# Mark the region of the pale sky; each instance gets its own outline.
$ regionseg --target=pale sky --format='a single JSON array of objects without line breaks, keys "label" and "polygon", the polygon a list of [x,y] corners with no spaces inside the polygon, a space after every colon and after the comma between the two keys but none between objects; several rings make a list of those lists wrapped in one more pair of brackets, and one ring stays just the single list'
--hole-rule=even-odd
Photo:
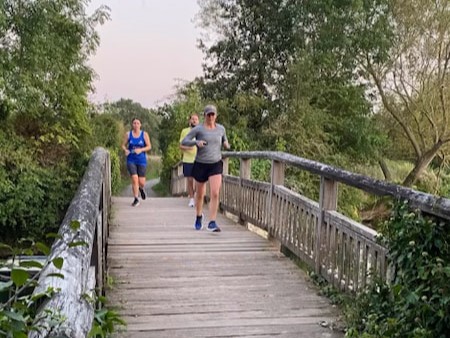
[{"label": "pale sky", "polygon": [[90,64],[96,72],[98,77],[94,84],[97,91],[90,97],[93,102],[117,101],[121,98],[127,98],[139,103],[148,108],[155,107],[168,99],[175,91],[174,87],[182,81],[190,81],[202,74],[201,66],[203,55],[197,47],[197,40],[201,35],[193,20],[199,9],[197,0],[92,0],[89,8],[96,8],[103,4],[111,8],[111,19],[97,29],[102,40],[95,56],[91,57]]}]

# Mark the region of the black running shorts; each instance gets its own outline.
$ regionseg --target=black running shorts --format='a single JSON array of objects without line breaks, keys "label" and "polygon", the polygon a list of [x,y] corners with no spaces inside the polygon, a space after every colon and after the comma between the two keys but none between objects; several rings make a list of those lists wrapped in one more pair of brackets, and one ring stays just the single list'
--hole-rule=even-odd
[{"label": "black running shorts", "polygon": [[183,176],[186,177],[191,177],[194,175],[192,175],[194,164],[195,163],[183,163]]},{"label": "black running shorts", "polygon": [[223,173],[223,163],[224,162],[221,161],[214,163],[206,163],[194,162],[194,166],[192,171],[192,175],[197,182],[203,183],[207,181],[210,176],[218,175]]},{"label": "black running shorts", "polygon": [[137,165],[133,163],[127,163],[127,168],[130,175],[136,175],[139,177],[145,177],[146,175],[146,166],[142,165]]}]

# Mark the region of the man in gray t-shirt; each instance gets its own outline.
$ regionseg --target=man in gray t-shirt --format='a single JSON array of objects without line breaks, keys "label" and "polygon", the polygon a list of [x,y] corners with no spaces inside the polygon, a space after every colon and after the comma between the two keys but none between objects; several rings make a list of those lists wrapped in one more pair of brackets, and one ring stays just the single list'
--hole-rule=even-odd
[{"label": "man in gray t-shirt", "polygon": [[222,147],[229,149],[229,145],[225,129],[221,124],[216,123],[217,111],[215,105],[207,105],[204,110],[205,120],[203,124],[197,126],[190,131],[180,143],[184,146],[197,146],[197,152],[192,173],[196,183],[196,220],[194,226],[195,230],[201,230],[203,226],[202,223],[202,215],[203,201],[206,190],[206,182],[209,182],[210,188],[210,193],[209,222],[207,229],[214,232],[220,232],[221,230],[216,223],[217,211],[219,203],[219,194],[222,181],[222,177],[223,167],[221,151]]}]

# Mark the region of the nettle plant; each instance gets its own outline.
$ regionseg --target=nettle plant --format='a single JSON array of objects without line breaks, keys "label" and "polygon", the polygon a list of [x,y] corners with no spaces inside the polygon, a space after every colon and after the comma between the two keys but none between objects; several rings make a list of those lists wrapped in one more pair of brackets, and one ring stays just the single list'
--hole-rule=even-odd
[{"label": "nettle plant", "polygon": [[389,248],[389,264],[392,271],[392,277],[387,283],[376,279],[369,285],[365,291],[358,295],[356,301],[348,307],[346,312],[349,326],[346,337],[400,337],[404,338],[413,337],[446,338],[450,329],[450,225],[448,221],[424,215],[419,211],[411,212],[408,204],[404,202],[397,205],[389,221],[385,222],[381,229],[380,242]]},{"label": "nettle plant", "polygon": [[[31,331],[40,331],[44,324],[46,329],[58,327],[66,319],[58,313],[49,311],[38,312],[39,307],[43,300],[51,297],[60,290],[50,287],[43,292],[37,293],[33,291],[38,284],[38,279],[46,266],[52,264],[59,270],[63,267],[64,259],[59,257],[59,253],[50,256],[51,250],[47,245],[41,242],[35,242],[31,239],[21,239],[18,244],[19,248],[14,248],[9,245],[0,243],[0,250],[9,254],[10,258],[7,262],[0,262],[0,268],[6,267],[11,271],[9,275],[0,275],[0,337],[26,338]],[[116,312],[104,308],[95,310],[93,327],[89,335],[91,337],[105,337],[109,333],[114,332],[115,324],[124,324]],[[81,223],[77,221],[71,221],[71,227],[74,235],[67,242],[68,249],[82,245],[86,245],[86,243],[77,239],[77,233]],[[103,304],[106,300],[95,295],[89,299],[94,304]],[[36,259],[35,253],[40,253],[47,257],[57,257],[55,258],[47,258],[43,261]],[[48,276],[64,278],[62,273],[53,273]],[[47,238],[62,238],[57,234],[47,234]]]}]

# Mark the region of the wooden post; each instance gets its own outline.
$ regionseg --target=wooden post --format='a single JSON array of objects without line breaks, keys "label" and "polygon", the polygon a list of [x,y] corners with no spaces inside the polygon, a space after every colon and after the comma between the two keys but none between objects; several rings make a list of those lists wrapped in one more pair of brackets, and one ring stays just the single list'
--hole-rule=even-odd
[{"label": "wooden post", "polygon": [[171,188],[170,186],[171,193],[172,195],[176,195],[175,194],[176,179],[177,169],[173,168],[172,168],[171,181]]},{"label": "wooden post", "polygon": [[227,158],[222,158],[223,165],[222,180],[222,188],[220,189],[219,198],[219,207],[222,212],[224,210],[223,206],[224,204],[226,205],[228,201],[228,198],[226,192],[226,188],[227,188],[224,184],[223,176],[229,174],[229,159]]},{"label": "wooden post", "polygon": [[250,179],[251,175],[251,160],[249,159],[240,159],[240,178],[249,179]]},{"label": "wooden post", "polygon": [[243,216],[246,214],[245,209],[246,205],[245,204],[245,195],[244,197],[245,192],[242,188],[242,180],[245,179],[250,179],[251,177],[251,160],[249,159],[241,158],[240,161],[240,176],[239,184],[240,188],[239,201],[238,205],[239,207],[239,219],[241,224],[245,224],[244,221],[245,217]]},{"label": "wooden post", "polygon": [[183,197],[188,190],[187,183],[187,179],[183,174],[183,166],[181,162],[177,167],[177,180],[176,178],[177,184],[177,195],[182,195]]},{"label": "wooden post", "polygon": [[273,160],[272,162],[271,173],[271,181],[272,185],[284,185],[285,175],[285,163]]},{"label": "wooden post", "polygon": [[333,211],[337,209],[337,200],[338,196],[337,181],[332,180],[325,177],[321,176],[320,185],[319,208],[319,215],[316,227],[315,242],[315,271],[317,275],[321,275],[321,248],[323,237],[322,230],[324,223],[324,217],[325,211]]},{"label": "wooden post", "polygon": [[229,158],[224,158],[222,159],[223,165],[223,175],[228,175],[229,173]]},{"label": "wooden post", "polygon": [[277,185],[284,185],[285,177],[285,163],[280,161],[272,160],[271,171],[271,187],[269,195],[269,199],[267,208],[269,213],[267,228],[268,226],[268,234],[271,236],[273,225],[272,227],[272,222],[274,221],[273,217],[275,205],[273,204],[274,186]]},{"label": "wooden post", "polygon": [[[271,188],[269,198],[269,212],[268,229],[268,233],[271,237],[274,232],[274,224],[272,224],[275,220],[274,215],[276,214],[275,205],[273,202],[274,190],[275,185],[284,185],[285,179],[285,163],[280,161],[272,160],[271,171]],[[280,251],[285,253],[284,249],[286,248],[282,245],[280,245]]]}]

